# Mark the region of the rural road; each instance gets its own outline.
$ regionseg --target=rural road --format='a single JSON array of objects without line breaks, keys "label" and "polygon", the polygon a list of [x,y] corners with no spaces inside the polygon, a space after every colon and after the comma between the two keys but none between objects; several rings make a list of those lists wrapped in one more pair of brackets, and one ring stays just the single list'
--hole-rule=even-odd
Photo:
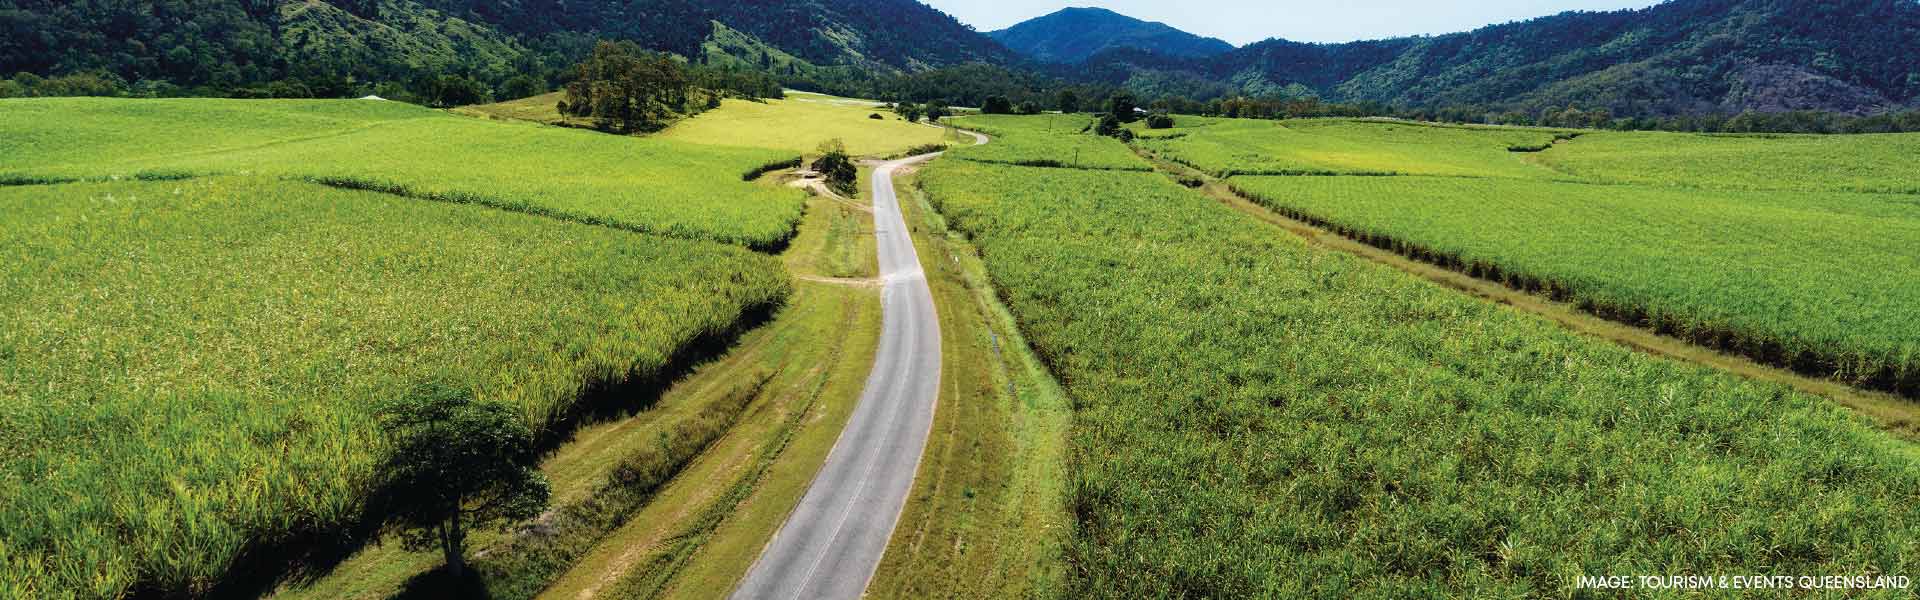
[{"label": "rural road", "polygon": [[[899,168],[937,157],[937,153],[883,163],[872,175],[874,216],[883,299],[882,331],[874,365],[853,414],[806,493],[730,597],[741,600],[780,599],[855,599],[861,596],[879,564],[910,490],[932,425],[941,377],[941,333],[935,307],[894,189],[892,174]],[[984,143],[986,138],[975,133],[976,143]]]}]

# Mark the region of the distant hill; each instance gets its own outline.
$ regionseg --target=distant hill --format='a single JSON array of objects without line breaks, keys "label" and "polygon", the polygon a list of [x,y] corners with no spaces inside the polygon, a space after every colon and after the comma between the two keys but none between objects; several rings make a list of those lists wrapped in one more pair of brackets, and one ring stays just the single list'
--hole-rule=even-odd
[{"label": "distant hill", "polygon": [[499,74],[511,72],[514,62],[527,52],[519,41],[485,24],[454,18],[410,0],[391,0],[377,10],[374,4],[329,3],[319,0],[283,1],[278,14],[279,48],[291,73],[347,71],[361,79],[401,79],[415,73],[466,69]]},{"label": "distant hill", "polygon": [[520,36],[585,35],[638,41],[648,47],[688,56],[699,53],[715,21],[817,65],[860,64],[885,70],[912,71],[978,61],[1001,63],[1017,58],[1010,51],[944,13],[913,0],[774,0],[755,2],[713,2],[687,0],[424,0],[425,4],[471,21],[485,22]]},{"label": "distant hill", "polygon": [[986,34],[1022,55],[1041,62],[1075,64],[1103,51],[1121,48],[1142,50],[1165,56],[1188,58],[1208,57],[1231,52],[1235,47],[1221,40],[1194,35],[1159,22],[1147,22],[1101,8],[1068,8],[1026,21],[1005,29]]},{"label": "distant hill", "polygon": [[1409,107],[1478,106],[1493,110],[1529,110],[1576,105],[1584,109],[1605,108],[1622,115],[1661,115],[1714,112],[1814,110],[1867,114],[1916,104],[1920,95],[1920,7],[1914,0],[1675,0],[1646,9],[1609,12],[1575,12],[1455,34],[1336,44],[1309,44],[1273,39],[1202,61],[1133,52],[1108,52],[1091,58],[1085,71],[1114,84],[1136,87],[1171,80],[1200,80],[1253,96],[1312,96],[1343,102],[1370,101]]},{"label": "distant hill", "polygon": [[[89,2],[62,0],[0,0],[0,78],[23,72],[43,77],[85,72],[104,74],[134,88],[181,87],[221,90],[281,80],[406,81],[443,73],[467,75],[493,85],[533,70],[550,74],[585,55],[596,39],[629,39],[651,48],[698,60],[715,49],[762,47],[816,68],[822,77],[872,78],[970,63],[1010,64],[1021,60],[1013,52],[941,12],[913,0],[775,0],[746,3],[687,0],[117,0]],[[757,54],[741,66],[759,66]]]},{"label": "distant hill", "polygon": [[1489,113],[1602,108],[1619,117],[1808,110],[1864,114],[1920,106],[1920,3],[1915,0],[1673,0],[1644,10],[1573,12],[1453,34],[1332,44],[1312,44],[1273,39],[1240,48],[1099,9],[1069,9],[985,35],[916,0],[764,0],[748,3],[681,0],[0,0],[0,78],[29,72],[23,83],[0,80],[0,96],[38,84],[41,77],[83,73],[42,93],[218,93],[277,81],[277,89],[326,95],[363,92],[377,82],[420,89],[425,78],[451,72],[499,90],[528,90],[525,74],[543,78],[550,90],[598,39],[627,39],[707,65],[766,71],[790,86],[878,95],[907,89],[922,100],[977,101],[983,93],[1045,98],[1060,86],[1075,86],[1085,98],[1123,87],[1145,98],[1300,97],[1411,108],[1462,108]]}]

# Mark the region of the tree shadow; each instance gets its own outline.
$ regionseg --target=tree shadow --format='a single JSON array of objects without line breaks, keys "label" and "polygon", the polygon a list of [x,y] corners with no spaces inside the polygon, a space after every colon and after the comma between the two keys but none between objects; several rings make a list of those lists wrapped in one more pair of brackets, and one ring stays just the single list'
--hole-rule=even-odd
[{"label": "tree shadow", "polygon": [[493,597],[483,581],[474,569],[468,569],[461,578],[454,578],[443,565],[409,578],[391,599],[396,600],[420,600],[489,599]]},{"label": "tree shadow", "polygon": [[[141,586],[128,591],[128,598],[260,598],[281,585],[305,586],[329,574],[342,563],[377,540],[388,504],[407,492],[380,484],[370,494],[358,514],[334,524],[312,524],[271,540],[254,540],[241,550],[224,577],[198,590]],[[750,307],[730,326],[700,335],[671,355],[665,364],[649,373],[634,374],[617,380],[591,382],[568,411],[546,430],[536,434],[536,446],[543,456],[567,442],[581,426],[638,413],[653,407],[671,386],[701,365],[725,355],[745,333],[769,322],[785,302],[775,302]],[[399,598],[489,598],[483,585],[469,573],[466,581],[450,581],[440,567],[409,579]]]}]

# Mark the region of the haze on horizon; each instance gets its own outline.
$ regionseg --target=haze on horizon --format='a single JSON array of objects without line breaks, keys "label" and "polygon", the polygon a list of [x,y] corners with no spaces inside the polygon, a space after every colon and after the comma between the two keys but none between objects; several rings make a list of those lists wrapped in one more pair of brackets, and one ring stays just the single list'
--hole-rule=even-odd
[{"label": "haze on horizon", "polygon": [[1493,24],[1535,18],[1576,10],[1612,10],[1653,6],[1661,2],[1654,0],[1479,0],[1472,2],[1425,2],[1414,0],[1350,0],[1334,3],[1287,0],[1204,0],[1174,3],[1157,0],[922,0],[983,32],[1001,29],[1069,7],[1100,7],[1146,21],[1158,21],[1197,35],[1218,38],[1239,46],[1275,37],[1304,42],[1338,42],[1466,31]]}]

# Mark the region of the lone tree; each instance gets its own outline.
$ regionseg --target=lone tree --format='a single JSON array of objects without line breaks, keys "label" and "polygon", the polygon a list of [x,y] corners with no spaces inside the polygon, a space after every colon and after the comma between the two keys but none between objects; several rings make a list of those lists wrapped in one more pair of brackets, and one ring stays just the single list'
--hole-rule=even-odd
[{"label": "lone tree", "polygon": [[1078,111],[1080,102],[1078,95],[1070,90],[1061,90],[1056,100],[1057,107],[1061,112],[1070,114]]},{"label": "lone tree", "polygon": [[1136,110],[1138,104],[1137,100],[1128,92],[1116,92],[1108,101],[1106,106],[1108,114],[1123,123],[1129,123],[1139,119]]},{"label": "lone tree", "polygon": [[673,116],[687,107],[692,88],[691,79],[683,67],[669,56],[647,51],[630,41],[612,42],[603,41],[596,45],[591,55],[577,67],[577,79],[566,86],[565,99],[557,106],[563,114],[578,117],[593,117],[600,128],[625,132],[655,130],[664,126]]},{"label": "lone tree", "polygon": [[550,495],[548,480],[537,469],[538,456],[530,429],[506,406],[475,401],[469,390],[434,381],[417,387],[411,394],[388,407],[381,415],[382,424],[393,437],[394,449],[384,468],[393,476],[394,492],[388,503],[388,528],[397,530],[408,550],[418,551],[440,547],[450,574],[455,581],[465,578],[465,538],[468,530],[530,519],[545,509]]},{"label": "lone tree", "polygon": [[489,93],[485,85],[469,77],[459,75],[447,74],[426,78],[419,86],[424,92],[423,100],[429,105],[442,108],[486,103]]},{"label": "lone tree", "polygon": [[988,96],[983,102],[981,109],[982,114],[1009,114],[1013,112],[1013,106],[1009,99],[1004,96]]},{"label": "lone tree", "polygon": [[835,139],[822,143],[819,147],[822,156],[814,162],[814,169],[823,175],[829,186],[844,194],[851,195],[855,193],[857,184],[858,170],[846,152],[842,140]]}]

